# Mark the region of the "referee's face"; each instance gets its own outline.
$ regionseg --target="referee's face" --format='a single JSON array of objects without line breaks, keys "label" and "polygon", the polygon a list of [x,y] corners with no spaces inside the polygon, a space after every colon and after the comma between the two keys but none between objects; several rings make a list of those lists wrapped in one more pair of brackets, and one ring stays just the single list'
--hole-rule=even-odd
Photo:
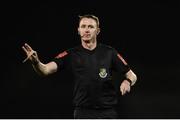
[{"label": "referee's face", "polygon": [[82,40],[85,42],[93,42],[91,41],[96,40],[96,37],[100,30],[97,26],[97,24],[95,20],[91,18],[84,18],[80,21],[78,31],[80,35]]}]

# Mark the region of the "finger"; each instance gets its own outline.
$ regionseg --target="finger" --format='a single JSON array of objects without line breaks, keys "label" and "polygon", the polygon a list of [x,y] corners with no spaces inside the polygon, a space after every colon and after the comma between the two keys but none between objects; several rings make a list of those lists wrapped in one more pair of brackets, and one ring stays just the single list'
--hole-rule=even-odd
[{"label": "finger", "polygon": [[127,87],[127,92],[131,92],[130,91],[131,88],[129,84]]},{"label": "finger", "polygon": [[31,51],[33,49],[26,43],[25,42],[25,46],[28,51]]},{"label": "finger", "polygon": [[124,95],[124,90],[121,86],[121,94]]},{"label": "finger", "polygon": [[131,88],[129,86],[128,91],[129,93],[131,89]]},{"label": "finger", "polygon": [[23,64],[24,63],[34,54],[31,54],[27,56],[25,60],[23,60]]},{"label": "finger", "polygon": [[125,90],[123,88],[122,93],[123,96],[125,94]]},{"label": "finger", "polygon": [[29,58],[30,57],[25,57],[27,58],[23,60],[23,63],[25,63]]},{"label": "finger", "polygon": [[124,95],[123,91],[121,91],[121,95]]},{"label": "finger", "polygon": [[124,88],[124,93],[130,92],[130,87],[126,86],[128,87]]},{"label": "finger", "polygon": [[121,95],[123,95],[123,87],[121,83],[120,87]]},{"label": "finger", "polygon": [[28,55],[24,61],[23,59],[23,63],[27,61],[35,52],[36,51],[31,51]]},{"label": "finger", "polygon": [[24,53],[28,54],[28,52],[24,46],[21,48],[26,52]]}]

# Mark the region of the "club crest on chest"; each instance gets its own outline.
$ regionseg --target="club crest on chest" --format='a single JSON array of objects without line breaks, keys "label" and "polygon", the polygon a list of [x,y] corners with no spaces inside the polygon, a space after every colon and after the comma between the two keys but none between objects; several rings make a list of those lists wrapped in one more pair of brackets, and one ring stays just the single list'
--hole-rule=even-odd
[{"label": "club crest on chest", "polygon": [[107,76],[107,72],[105,68],[100,68],[99,72],[99,76],[102,78],[105,78]]}]

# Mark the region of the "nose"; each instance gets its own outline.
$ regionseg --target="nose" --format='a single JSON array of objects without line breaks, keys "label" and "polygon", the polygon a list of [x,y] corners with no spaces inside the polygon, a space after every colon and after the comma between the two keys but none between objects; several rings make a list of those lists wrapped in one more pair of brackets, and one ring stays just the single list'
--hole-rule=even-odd
[{"label": "nose", "polygon": [[90,32],[88,26],[85,30],[85,33],[89,33]]}]

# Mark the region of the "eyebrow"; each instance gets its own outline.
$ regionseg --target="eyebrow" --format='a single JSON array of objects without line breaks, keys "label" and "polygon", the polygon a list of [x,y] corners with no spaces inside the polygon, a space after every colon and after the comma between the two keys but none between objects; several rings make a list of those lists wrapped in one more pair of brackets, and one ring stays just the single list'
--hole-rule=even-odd
[{"label": "eyebrow", "polygon": [[[96,26],[89,24],[91,25],[87,25],[89,28],[89,26],[94,27]],[[86,26],[86,24],[82,24],[81,26]]]}]

